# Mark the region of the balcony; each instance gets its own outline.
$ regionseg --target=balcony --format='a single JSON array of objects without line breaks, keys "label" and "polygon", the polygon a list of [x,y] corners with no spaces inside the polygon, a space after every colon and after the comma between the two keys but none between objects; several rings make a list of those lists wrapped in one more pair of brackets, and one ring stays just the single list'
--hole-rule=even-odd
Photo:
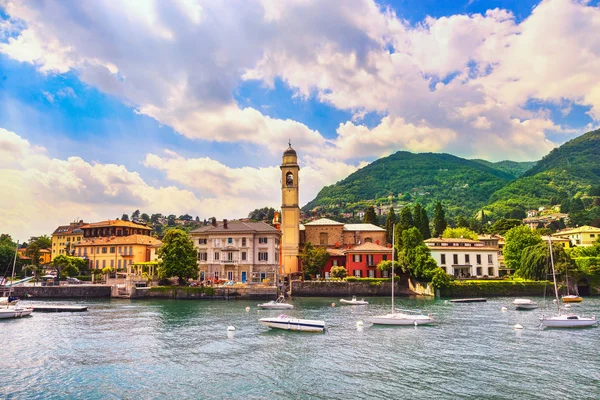
[{"label": "balcony", "polygon": [[237,264],[239,263],[239,259],[235,258],[234,259],[230,259],[220,260],[220,264]]}]

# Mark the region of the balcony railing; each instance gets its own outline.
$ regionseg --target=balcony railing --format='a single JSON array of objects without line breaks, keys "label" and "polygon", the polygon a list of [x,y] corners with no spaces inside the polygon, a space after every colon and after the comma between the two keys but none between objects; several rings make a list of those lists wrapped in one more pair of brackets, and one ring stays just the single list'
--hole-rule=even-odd
[{"label": "balcony railing", "polygon": [[220,263],[223,264],[237,264],[239,263],[239,259],[235,258],[236,259],[228,259],[220,260]]}]

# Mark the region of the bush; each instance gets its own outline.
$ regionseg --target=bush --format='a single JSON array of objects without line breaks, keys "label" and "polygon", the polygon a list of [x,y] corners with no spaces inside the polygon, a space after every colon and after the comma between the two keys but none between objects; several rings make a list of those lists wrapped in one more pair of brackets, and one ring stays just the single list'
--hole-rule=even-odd
[{"label": "bush", "polygon": [[347,271],[345,267],[341,266],[335,266],[331,268],[330,275],[333,278],[343,278],[347,277]]},{"label": "bush", "polygon": [[434,289],[438,289],[445,288],[449,286],[451,282],[451,278],[442,268],[438,268],[434,273],[431,282]]}]

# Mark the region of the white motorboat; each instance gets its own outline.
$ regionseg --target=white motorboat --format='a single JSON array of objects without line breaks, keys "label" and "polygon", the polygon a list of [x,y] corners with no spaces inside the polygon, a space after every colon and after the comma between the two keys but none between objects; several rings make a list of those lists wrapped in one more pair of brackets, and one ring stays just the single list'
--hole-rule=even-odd
[{"label": "white motorboat", "polygon": [[369,304],[368,301],[364,300],[364,298],[360,300],[357,299],[356,296],[353,296],[351,300],[341,299],[340,298],[340,302],[341,304],[356,305],[367,305]]},{"label": "white motorboat", "polygon": [[540,306],[534,301],[530,299],[524,299],[518,298],[513,301],[513,304],[517,310],[529,310],[536,309]]},{"label": "white motorboat", "polygon": [[384,325],[425,325],[430,324],[435,322],[434,318],[430,315],[425,315],[419,310],[400,310],[402,311],[389,314],[371,317],[370,320],[373,324]]},{"label": "white motorboat", "polygon": [[[369,318],[369,321],[376,325],[425,325],[435,322],[434,318],[430,315],[425,315],[419,310],[402,310],[398,314],[394,307],[394,288],[395,284],[394,279],[394,245],[392,248],[392,285],[391,302],[392,304],[391,313],[383,315],[374,316]],[[395,243],[395,224],[393,227],[393,234],[392,243]]]},{"label": "white motorboat", "polygon": [[312,332],[322,332],[325,328],[326,325],[324,321],[320,320],[313,320],[293,318],[283,314],[275,317],[262,318],[258,321],[269,328],[295,331]]},{"label": "white motorboat", "polygon": [[550,258],[552,269],[553,281],[554,285],[557,309],[558,313],[554,316],[543,316],[540,318],[541,322],[545,327],[558,328],[569,328],[588,327],[599,324],[595,316],[589,317],[584,317],[574,314],[561,315],[560,304],[556,279],[553,257],[552,243],[549,239]]},{"label": "white motorboat", "polygon": [[283,296],[279,296],[277,300],[273,300],[266,303],[264,303],[258,304],[258,307],[264,309],[292,309],[295,307],[291,304],[285,303],[285,299]]},{"label": "white motorboat", "polygon": [[[24,307],[18,304],[18,299],[12,296],[13,285],[10,285],[9,289],[8,296],[6,296],[6,303],[0,307],[0,319],[16,318],[30,315],[33,311],[33,308],[29,307]],[[17,244],[17,248],[15,252],[15,256],[13,261],[12,276],[11,281],[14,281],[15,268],[18,249],[18,241]]]}]

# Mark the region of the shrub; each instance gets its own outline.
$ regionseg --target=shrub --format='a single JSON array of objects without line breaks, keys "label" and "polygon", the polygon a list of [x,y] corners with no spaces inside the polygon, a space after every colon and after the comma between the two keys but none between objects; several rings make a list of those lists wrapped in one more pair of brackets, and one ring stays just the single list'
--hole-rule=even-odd
[{"label": "shrub", "polygon": [[434,289],[438,289],[445,288],[449,286],[451,282],[450,276],[441,268],[439,268],[434,272],[431,283]]},{"label": "shrub", "polygon": [[347,271],[345,267],[341,266],[335,266],[331,268],[330,275],[333,278],[343,278],[347,277]]}]

